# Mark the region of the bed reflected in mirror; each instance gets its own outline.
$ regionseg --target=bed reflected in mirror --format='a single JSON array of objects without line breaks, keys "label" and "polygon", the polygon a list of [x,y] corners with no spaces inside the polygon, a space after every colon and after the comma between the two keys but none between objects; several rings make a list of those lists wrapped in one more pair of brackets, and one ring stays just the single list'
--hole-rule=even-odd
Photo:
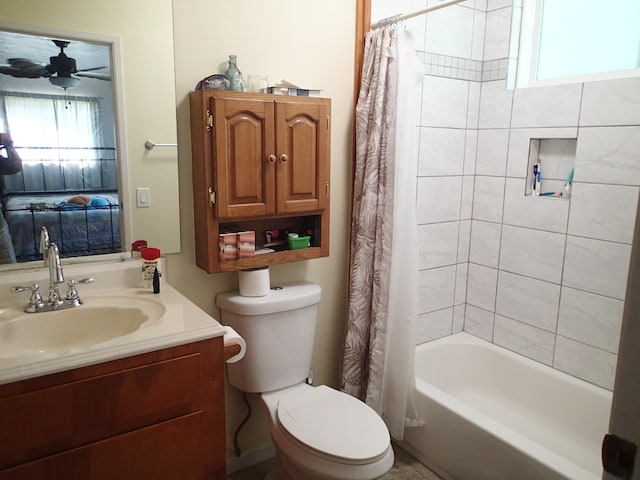
[{"label": "bed reflected in mirror", "polygon": [[[22,165],[18,172],[0,167],[1,204],[4,221],[0,220],[1,237],[10,238],[10,244],[1,246],[0,263],[18,263],[42,259],[39,251],[40,229],[46,227],[51,242],[56,243],[63,257],[74,257],[121,252],[122,245],[119,184],[121,167],[116,142],[114,91],[111,75],[113,58],[110,45],[48,36],[0,31],[0,133],[8,134]],[[7,157],[7,149],[2,149],[0,157]]]}]

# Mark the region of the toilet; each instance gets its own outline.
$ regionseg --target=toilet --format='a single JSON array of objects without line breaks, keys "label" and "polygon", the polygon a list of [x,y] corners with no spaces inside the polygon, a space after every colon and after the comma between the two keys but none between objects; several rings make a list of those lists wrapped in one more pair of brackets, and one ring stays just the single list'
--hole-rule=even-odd
[{"label": "toilet", "polygon": [[258,393],[269,414],[271,435],[276,450],[277,472],[267,478],[284,478],[294,480],[330,479],[335,480],[362,480],[379,478],[390,469],[395,461],[388,430],[378,414],[363,402],[349,395],[324,385],[312,386],[307,383],[310,371],[317,312],[321,291],[319,285],[303,282],[273,287],[266,296],[258,297],[242,296],[237,292],[219,294],[215,302],[220,309],[222,323],[231,327],[243,337],[247,345],[246,354],[240,361],[227,365],[228,379],[231,385],[244,392]]}]

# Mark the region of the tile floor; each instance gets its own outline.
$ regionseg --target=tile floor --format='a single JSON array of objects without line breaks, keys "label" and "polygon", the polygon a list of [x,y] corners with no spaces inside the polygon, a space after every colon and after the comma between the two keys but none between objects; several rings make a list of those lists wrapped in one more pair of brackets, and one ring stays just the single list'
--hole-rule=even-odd
[{"label": "tile floor", "polygon": [[[397,445],[394,444],[395,461],[392,469],[378,480],[442,480],[442,478],[420,463],[413,457]],[[228,476],[228,480],[262,480],[270,469],[274,461],[273,459],[240,471]]]}]

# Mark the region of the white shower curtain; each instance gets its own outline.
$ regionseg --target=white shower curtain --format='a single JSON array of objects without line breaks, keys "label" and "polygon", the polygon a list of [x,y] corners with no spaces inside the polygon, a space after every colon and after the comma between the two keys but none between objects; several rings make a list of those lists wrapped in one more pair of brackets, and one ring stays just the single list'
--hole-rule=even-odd
[{"label": "white shower curtain", "polygon": [[363,400],[381,415],[394,438],[402,440],[405,425],[420,424],[413,401],[415,385],[414,368],[414,333],[417,310],[417,230],[415,208],[417,165],[417,149],[413,140],[416,127],[415,111],[417,83],[423,76],[417,61],[409,32],[390,26],[369,33],[366,40],[361,88],[356,109],[356,158],[350,263],[349,307],[342,376],[342,390]]}]

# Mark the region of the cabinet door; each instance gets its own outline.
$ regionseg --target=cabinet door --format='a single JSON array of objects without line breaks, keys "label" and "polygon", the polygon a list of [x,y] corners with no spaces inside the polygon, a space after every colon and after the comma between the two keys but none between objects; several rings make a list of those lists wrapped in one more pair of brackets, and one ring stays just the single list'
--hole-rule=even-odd
[{"label": "cabinet door", "polygon": [[277,182],[277,213],[297,213],[323,210],[328,206],[330,129],[329,127],[330,107],[327,99],[310,99],[304,102],[281,100],[276,100],[276,123],[277,137],[276,144],[277,168],[276,172]]},{"label": "cabinet door", "polygon": [[215,153],[216,210],[218,218],[227,218],[250,217],[275,214],[275,175],[274,114],[272,102],[261,100],[213,98]]}]

